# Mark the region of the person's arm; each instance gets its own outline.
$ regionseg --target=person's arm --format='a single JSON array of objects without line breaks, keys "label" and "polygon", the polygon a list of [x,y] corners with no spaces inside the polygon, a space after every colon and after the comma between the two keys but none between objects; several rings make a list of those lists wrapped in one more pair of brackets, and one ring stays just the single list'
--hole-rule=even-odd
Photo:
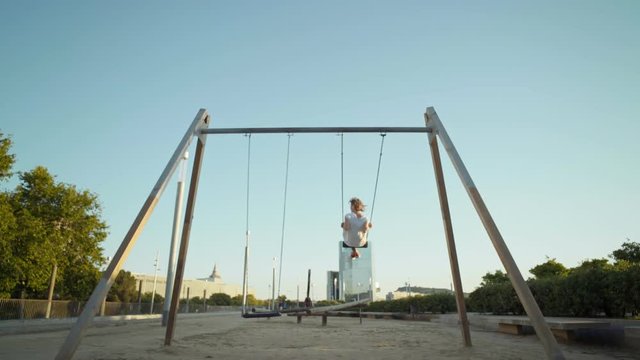
[{"label": "person's arm", "polygon": [[370,228],[372,227],[372,223],[368,220],[362,225],[362,227],[361,231],[365,232]]},{"label": "person's arm", "polygon": [[341,226],[343,229],[348,231],[350,228],[350,224],[346,215],[345,216],[344,220],[341,224]]}]

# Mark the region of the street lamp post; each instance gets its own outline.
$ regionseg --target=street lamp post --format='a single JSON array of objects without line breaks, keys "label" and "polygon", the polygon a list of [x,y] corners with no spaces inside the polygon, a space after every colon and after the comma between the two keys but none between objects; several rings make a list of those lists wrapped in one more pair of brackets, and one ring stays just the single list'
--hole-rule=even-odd
[{"label": "street lamp post", "polygon": [[165,293],[165,300],[163,308],[162,321],[162,326],[167,326],[171,301],[174,286],[175,273],[177,262],[176,255],[178,251],[178,245],[180,233],[180,224],[181,220],[184,186],[186,175],[186,165],[188,157],[188,152],[185,152],[180,162],[180,168],[178,178],[173,224],[170,251],[169,255]]},{"label": "street lamp post", "polygon": [[276,263],[276,259],[277,258],[273,257],[272,277],[271,299],[271,310],[275,310],[276,306],[275,299],[275,279]]},{"label": "street lamp post", "polygon": [[156,288],[157,280],[158,266],[159,256],[159,252],[157,252],[155,261],[154,265],[155,269],[154,274],[154,278],[152,290],[152,294],[150,308],[150,314],[153,314],[154,301],[155,297]]}]

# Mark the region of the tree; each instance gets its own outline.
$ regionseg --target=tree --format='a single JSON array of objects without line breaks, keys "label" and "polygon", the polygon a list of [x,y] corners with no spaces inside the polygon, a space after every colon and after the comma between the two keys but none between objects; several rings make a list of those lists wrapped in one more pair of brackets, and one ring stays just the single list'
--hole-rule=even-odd
[{"label": "tree", "polygon": [[488,285],[499,284],[507,282],[511,282],[510,281],[507,275],[500,270],[498,270],[494,272],[496,273],[490,274],[492,273],[486,273],[482,278],[483,280],[480,285],[481,287],[484,286]]},{"label": "tree", "polygon": [[247,305],[253,306],[256,305],[261,305],[265,302],[263,301],[257,300],[253,294],[247,294],[246,301],[247,301]]},{"label": "tree", "polygon": [[602,312],[607,312],[607,306],[611,296],[610,286],[611,284],[609,276],[612,265],[608,263],[608,259],[590,259],[582,262],[581,265],[571,269],[566,280],[567,294],[571,295],[570,302],[569,311],[572,316],[587,317],[595,316]]},{"label": "tree", "polygon": [[613,253],[609,255],[612,258],[617,262],[623,261],[627,261],[633,263],[640,263],[640,243],[628,241],[623,243],[620,249],[613,251]]},{"label": "tree", "polygon": [[609,264],[607,259],[601,258],[603,259],[593,259],[585,260],[577,267],[571,269],[572,272],[580,271],[593,270],[603,270],[611,268],[611,264]]},{"label": "tree", "polygon": [[[11,244],[14,242],[17,225],[12,206],[11,207],[9,193],[2,191],[0,194],[0,298],[10,298],[12,289],[16,286],[16,279],[2,274],[12,274],[16,271],[14,262],[12,258]],[[0,132],[0,181],[4,181],[11,176],[11,170],[16,156],[9,153],[12,143],[10,139]]]},{"label": "tree", "polygon": [[12,175],[11,170],[15,161],[15,155],[9,153],[12,143],[10,137],[6,136],[0,131],[0,181],[6,180],[8,178]]},{"label": "tree", "polygon": [[235,306],[239,306],[242,305],[242,295],[236,295],[231,298],[231,305]]},{"label": "tree", "polygon": [[223,293],[215,293],[210,296],[208,300],[208,304],[213,305],[225,306],[232,305],[232,301],[231,297],[227,294]]},{"label": "tree", "polygon": [[[260,305],[264,302],[257,300],[253,294],[247,294],[247,305],[249,306]],[[242,305],[242,295],[237,295],[231,298],[231,305],[238,306]]]},{"label": "tree", "polygon": [[12,256],[11,244],[14,242],[17,225],[13,210],[10,204],[8,194],[0,191],[0,298],[9,298],[13,289],[17,283],[15,278],[7,275],[15,273],[16,269]]},{"label": "tree", "polygon": [[137,301],[137,292],[136,285],[137,281],[130,272],[121,269],[108,293],[107,297],[107,301],[123,302],[128,303]]},{"label": "tree", "polygon": [[58,280],[56,288],[63,298],[72,299],[86,299],[99,280],[99,267],[105,262],[100,244],[106,237],[106,225],[101,219],[101,209],[96,196],[88,191],[79,191],[72,185],[57,183],[47,169],[39,166],[31,171],[20,174],[20,183],[9,196],[9,201],[16,218],[16,234],[9,247],[11,273],[2,273],[0,284],[14,283],[12,290],[14,297],[24,290],[32,297],[45,297],[49,283],[50,271],[54,263],[58,265]]},{"label": "tree", "polygon": [[[153,293],[151,292],[145,292],[141,297],[141,302],[146,303],[150,303],[152,298]],[[164,303],[164,297],[157,293],[156,292],[154,299],[154,304],[157,304]],[[191,303],[199,303],[199,297],[195,297],[191,299],[190,300]]]},{"label": "tree", "polygon": [[555,258],[547,258],[547,262],[537,265],[528,271],[535,276],[535,278],[539,279],[563,275],[567,273],[567,268],[561,263],[557,262]]}]

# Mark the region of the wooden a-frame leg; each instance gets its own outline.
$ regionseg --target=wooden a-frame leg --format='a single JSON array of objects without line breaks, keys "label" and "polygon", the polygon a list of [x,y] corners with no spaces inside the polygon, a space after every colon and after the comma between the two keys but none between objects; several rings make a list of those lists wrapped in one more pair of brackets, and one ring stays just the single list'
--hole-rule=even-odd
[{"label": "wooden a-frame leg", "polygon": [[448,251],[452,277],[454,285],[456,302],[465,346],[472,346],[468,320],[467,316],[463,290],[460,273],[453,231],[445,183],[436,135],[433,132],[428,135],[434,170],[438,192]]},{"label": "wooden a-frame leg", "polygon": [[564,355],[552,333],[544,319],[543,315],[513,258],[507,246],[471,177],[433,107],[427,107],[425,115],[425,122],[440,139],[449,157],[469,196],[471,201],[483,224],[515,290],[535,330],[538,337],[542,342],[548,359],[558,360],[565,359]]}]

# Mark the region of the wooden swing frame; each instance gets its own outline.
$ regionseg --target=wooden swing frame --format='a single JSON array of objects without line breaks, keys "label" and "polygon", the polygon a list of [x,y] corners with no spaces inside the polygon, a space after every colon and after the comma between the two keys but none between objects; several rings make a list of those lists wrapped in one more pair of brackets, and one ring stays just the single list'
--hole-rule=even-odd
[{"label": "wooden swing frame", "polygon": [[173,290],[164,344],[169,347],[172,340],[180,295],[203,156],[207,135],[220,134],[327,133],[427,133],[436,180],[450,263],[460,324],[465,346],[471,346],[471,341],[455,244],[452,225],[438,143],[439,138],[464,186],[481,221],[537,334],[543,345],[548,359],[564,359],[564,355],[543,316],[479,192],[436,112],[433,107],[428,107],[424,115],[425,127],[298,127],[276,128],[209,128],[211,118],[206,109],[200,109],[170,159],[143,205],[84,308],[56,356],[57,360],[71,359],[78,347],[84,331],[93,320],[121,268],[138,238],[183,155],[187,150],[193,138],[198,139],[192,170]]}]

